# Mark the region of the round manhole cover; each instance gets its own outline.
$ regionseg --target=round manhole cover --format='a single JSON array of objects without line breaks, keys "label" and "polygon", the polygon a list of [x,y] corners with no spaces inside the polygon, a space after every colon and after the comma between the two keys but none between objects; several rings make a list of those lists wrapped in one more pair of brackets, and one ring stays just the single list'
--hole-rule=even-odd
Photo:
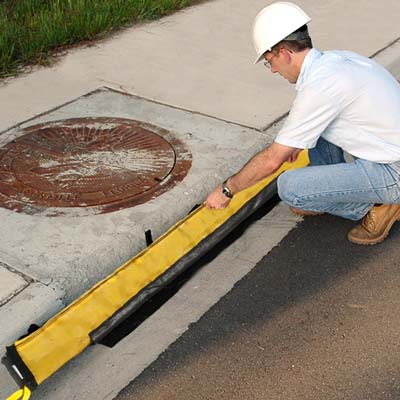
[{"label": "round manhole cover", "polygon": [[31,214],[58,215],[85,215],[109,212],[143,203],[163,193],[185,177],[191,166],[191,156],[186,146],[168,131],[153,125],[132,120],[117,118],[78,118],[36,125],[23,130],[20,136],[0,149],[0,206],[17,211]]}]

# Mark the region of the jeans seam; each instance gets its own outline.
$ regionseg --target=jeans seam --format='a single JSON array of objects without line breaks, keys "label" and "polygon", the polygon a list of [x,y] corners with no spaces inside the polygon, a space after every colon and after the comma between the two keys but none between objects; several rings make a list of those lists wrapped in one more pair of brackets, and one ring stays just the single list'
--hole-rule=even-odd
[{"label": "jeans seam", "polygon": [[301,201],[302,200],[308,200],[312,198],[320,198],[325,197],[328,195],[346,195],[350,193],[364,193],[368,192],[372,190],[376,192],[377,196],[382,200],[382,196],[378,193],[384,190],[388,189],[397,185],[393,184],[393,185],[381,187],[379,188],[373,188],[365,190],[364,189],[354,190],[355,189],[344,191],[327,191],[323,193],[314,194],[310,195],[298,196],[294,195],[294,198]]},{"label": "jeans seam", "polygon": [[[294,208],[295,207],[301,207],[301,204],[298,204],[298,200],[301,198],[295,197],[292,202]],[[346,211],[349,213],[354,213],[358,212],[358,207],[359,209],[358,205],[357,207],[348,208]],[[321,208],[309,207],[307,207],[307,210],[312,211],[321,211]],[[359,203],[353,202],[355,203],[360,205],[361,204],[365,204],[363,203]],[[373,206],[373,203],[365,203],[367,205],[368,204],[372,204]],[[348,203],[347,201],[346,203]]]},{"label": "jeans seam", "polygon": [[[377,191],[377,195],[382,202],[384,202],[384,200],[380,194],[379,191],[382,191],[382,189],[387,189],[387,190],[395,186],[398,186],[398,184],[391,174],[389,175],[391,175],[394,182],[392,184],[377,188],[373,188],[373,190]],[[359,165],[363,170],[365,175],[370,183],[370,184],[372,183],[370,177],[366,168],[364,164],[360,162]]]}]

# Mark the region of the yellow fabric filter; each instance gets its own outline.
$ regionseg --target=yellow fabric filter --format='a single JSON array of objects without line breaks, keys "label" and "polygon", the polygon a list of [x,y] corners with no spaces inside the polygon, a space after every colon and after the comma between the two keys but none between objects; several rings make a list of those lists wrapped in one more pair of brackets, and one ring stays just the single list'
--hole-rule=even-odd
[{"label": "yellow fabric filter", "polygon": [[205,238],[221,226],[247,202],[259,193],[281,173],[287,170],[304,167],[308,164],[308,157],[307,152],[303,151],[295,163],[285,163],[276,173],[257,184],[235,195],[227,208],[223,210],[209,210],[202,206],[172,227],[156,241],[124,264],[108,277],[101,281],[56,315],[35,332],[15,343],[15,348],[25,365],[30,370],[38,385],[91,344],[89,334],[96,329],[134,296],[167,270]]}]

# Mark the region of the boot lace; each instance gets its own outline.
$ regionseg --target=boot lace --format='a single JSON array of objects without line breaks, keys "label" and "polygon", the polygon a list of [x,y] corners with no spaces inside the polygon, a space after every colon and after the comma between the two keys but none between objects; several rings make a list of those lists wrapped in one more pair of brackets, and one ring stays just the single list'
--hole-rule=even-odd
[{"label": "boot lace", "polygon": [[376,221],[374,209],[371,209],[364,218],[362,222],[362,225],[367,231],[372,232],[375,230],[376,224],[375,219]]}]

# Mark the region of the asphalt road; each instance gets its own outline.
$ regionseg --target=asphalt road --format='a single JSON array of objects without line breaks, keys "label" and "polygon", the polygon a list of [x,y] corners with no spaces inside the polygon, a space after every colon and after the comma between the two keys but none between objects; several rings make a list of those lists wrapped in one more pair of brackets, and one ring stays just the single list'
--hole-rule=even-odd
[{"label": "asphalt road", "polygon": [[346,240],[346,233],[355,223],[330,216],[307,217],[243,279],[149,367],[119,394],[117,400],[175,400],[248,399],[367,400],[400,399],[400,394],[400,222],[395,225],[389,238],[380,245],[369,247],[353,245]]}]

